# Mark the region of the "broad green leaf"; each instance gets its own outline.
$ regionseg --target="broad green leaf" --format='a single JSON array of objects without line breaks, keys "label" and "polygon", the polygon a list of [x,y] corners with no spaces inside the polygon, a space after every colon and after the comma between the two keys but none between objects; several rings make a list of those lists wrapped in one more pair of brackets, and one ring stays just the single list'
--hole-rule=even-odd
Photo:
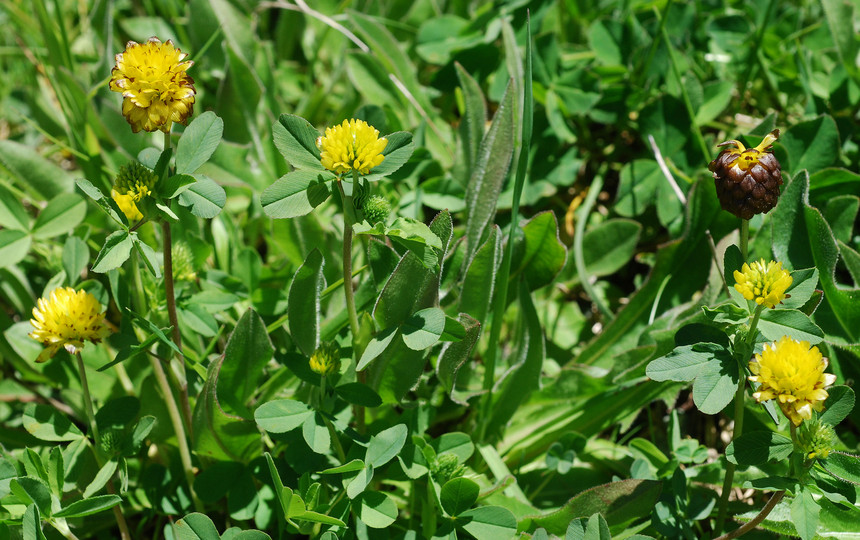
[{"label": "broad green leaf", "polygon": [[346,485],[346,491],[347,495],[350,499],[354,499],[364,492],[374,477],[374,467],[367,465],[355,473],[357,474],[351,474],[344,478],[344,482]]},{"label": "broad green leaf", "polygon": [[49,238],[72,231],[84,218],[86,214],[86,202],[78,195],[74,193],[63,193],[52,199],[40,213],[33,225],[32,233],[34,237],[40,239]]},{"label": "broad green leaf", "polygon": [[365,349],[357,365],[356,370],[361,372],[371,362],[385,351],[397,333],[398,327],[391,327],[384,330],[372,338]]},{"label": "broad green leaf", "polygon": [[[559,238],[558,233],[558,225],[554,212],[546,211],[538,214],[529,220],[522,226],[523,236],[523,243],[515,252],[513,260],[517,261],[516,270],[511,273],[512,277],[521,275],[528,284],[531,291],[551,283],[561,270],[565,263],[567,252],[566,248]],[[513,283],[508,298],[513,297]]]},{"label": "broad green leaf", "polygon": [[206,515],[199,513],[192,513],[179,520],[173,524],[173,530],[177,540],[220,540],[220,536],[212,520]]},{"label": "broad green leaf", "polygon": [[466,227],[466,261],[470,263],[487,226],[492,220],[495,213],[497,200],[508,171],[514,148],[514,93],[509,86],[494,116],[492,124],[481,143],[476,163],[467,186],[466,195],[467,218]]},{"label": "broad green leaf", "polygon": [[8,229],[4,230],[0,230],[0,268],[15,265],[25,257],[29,251],[31,244],[31,236],[25,231],[19,230]]},{"label": "broad green leaf", "polygon": [[834,386],[828,389],[828,397],[823,404],[825,409],[820,418],[821,422],[835,426],[850,414],[854,408],[855,402],[855,393],[851,387],[842,385],[838,386]]},{"label": "broad green leaf", "polygon": [[34,149],[29,146],[8,139],[0,141],[0,164],[17,183],[37,198],[43,200],[51,199],[62,193],[73,191],[74,181],[67,171],[56,165],[42,156]]},{"label": "broad green leaf", "polygon": [[840,242],[850,244],[852,240],[854,229],[854,225],[860,206],[860,199],[855,195],[841,195],[833,198],[829,200],[824,208],[823,214],[832,231],[835,238]]},{"label": "broad green leaf", "polygon": [[307,419],[312,417],[314,413],[307,405],[298,401],[286,399],[267,402],[256,409],[255,414],[255,420],[260,427],[265,430],[274,433],[284,433],[300,427]]},{"label": "broad green leaf", "polygon": [[397,505],[386,493],[377,491],[365,491],[353,501],[353,507],[359,517],[368,527],[379,529],[388,527],[395,521],[398,513]]},{"label": "broad green leaf", "polygon": [[643,227],[636,221],[624,219],[610,219],[588,230],[583,240],[583,255],[588,275],[597,276],[605,276],[616,272],[629,262],[633,255]]},{"label": "broad green leaf", "polygon": [[713,360],[704,365],[694,380],[693,389],[693,400],[699,410],[706,414],[718,414],[731,402],[735,395],[738,384],[739,375],[736,363],[727,360],[722,362]]},{"label": "broad green leaf", "polygon": [[479,84],[463,67],[458,61],[454,63],[462,92],[465,110],[461,114],[462,119],[459,126],[460,138],[466,160],[467,169],[471,171],[476,163],[480,144],[483,138],[487,115],[487,107]]},{"label": "broad green leaf", "polygon": [[307,169],[315,171],[326,171],[321,163],[320,152],[315,143],[320,134],[307,120],[298,116],[286,114],[282,114],[273,126],[273,139],[276,146],[289,164],[297,169]]},{"label": "broad green leaf", "polygon": [[785,459],[793,452],[793,444],[791,439],[776,433],[768,431],[757,431],[745,433],[729,445],[726,450],[726,458],[731,462],[739,466],[759,465],[771,461],[780,461]]},{"label": "broad green leaf", "polygon": [[331,449],[331,435],[320,413],[316,413],[306,419],[302,425],[302,433],[305,440],[309,447],[315,452],[319,454],[327,454]]},{"label": "broad green leaf", "polygon": [[517,530],[517,519],[509,509],[498,506],[483,506],[460,513],[456,523],[475,538],[511,538]]},{"label": "broad green leaf", "polygon": [[75,502],[67,506],[53,516],[55,517],[70,518],[82,517],[98,513],[111,508],[122,502],[121,497],[113,494],[86,498]]},{"label": "broad green leaf", "polygon": [[335,393],[340,397],[349,403],[360,405],[367,407],[377,407],[383,403],[379,395],[366,385],[359,382],[354,383],[348,383],[340,385],[334,388]]},{"label": "broad green leaf", "polygon": [[441,240],[424,223],[410,218],[398,217],[389,227],[381,222],[372,226],[366,221],[354,225],[353,228],[356,235],[370,235],[387,237],[394,243],[414,252],[427,268],[432,269],[438,265],[438,252],[442,249]]},{"label": "broad green leaf", "polygon": [[440,501],[443,508],[450,516],[457,516],[466,511],[474,505],[478,498],[480,488],[476,482],[464,477],[459,477],[447,481],[442,487],[440,497]]},{"label": "broad green leaf", "polygon": [[223,131],[223,122],[213,111],[207,111],[193,120],[184,131],[176,146],[176,174],[192,174],[209,159],[219,145]]},{"label": "broad green leaf", "polygon": [[796,531],[802,540],[812,540],[816,535],[816,530],[819,519],[820,508],[813,498],[809,489],[802,488],[796,495],[794,499],[791,503],[791,515]]},{"label": "broad green leaf", "polygon": [[776,341],[785,336],[801,341],[806,341],[813,345],[820,343],[824,337],[824,332],[810,320],[808,316],[798,310],[780,309],[767,309],[762,313],[758,328],[767,339]]},{"label": "broad green leaf", "polygon": [[403,447],[408,434],[408,430],[406,424],[398,424],[371,437],[367,447],[365,462],[375,468],[380,467],[395,457]]},{"label": "broad green leaf", "polygon": [[839,480],[856,485],[860,485],[860,456],[847,453],[834,451],[828,457],[822,464],[826,471]]},{"label": "broad green leaf", "polygon": [[431,347],[437,343],[445,329],[445,324],[446,318],[444,312],[438,308],[428,308],[415,313],[404,321],[401,327],[401,334],[404,341],[408,347],[414,350],[422,350]]},{"label": "broad green leaf", "polygon": [[456,396],[456,384],[458,373],[468,360],[480,334],[481,326],[479,322],[467,314],[461,313],[458,318],[466,333],[461,341],[445,344],[439,354],[436,369],[439,380],[452,399],[462,404],[466,404]]},{"label": "broad green leaf", "polygon": [[24,540],[47,540],[42,530],[41,521],[41,516],[38,507],[34,504],[29,504],[24,513],[22,521],[22,530]]},{"label": "broad green leaf", "polygon": [[665,179],[656,161],[640,159],[626,164],[622,167],[619,177],[619,184],[614,208],[621,216],[630,217],[641,215],[654,203],[660,181],[665,183]]},{"label": "broad green leaf", "polygon": [[197,173],[194,177],[197,181],[179,195],[178,200],[182,206],[190,207],[191,213],[200,218],[209,219],[213,218],[219,214],[226,203],[226,194],[223,188],[213,180],[207,176]]},{"label": "broad green leaf", "polygon": [[131,250],[134,244],[131,234],[126,231],[116,231],[108,236],[91,269],[93,272],[104,273],[121,266],[130,256]]},{"label": "broad green leaf", "polygon": [[578,517],[588,517],[598,513],[602,514],[611,527],[620,526],[640,517],[650,515],[662,489],[662,482],[650,480],[629,479],[602,485],[583,491],[571,499],[558,510],[538,516],[529,516],[520,522],[528,530],[537,527],[543,527],[551,534],[561,535],[565,533],[571,520]]},{"label": "broad green leaf", "polygon": [[809,269],[802,269],[791,272],[792,280],[792,284],[786,292],[787,296],[780,305],[781,307],[798,309],[806,304],[812,297],[818,285],[819,275],[817,268],[811,268]]},{"label": "broad green leaf", "polygon": [[327,171],[295,171],[285,174],[262,192],[260,201],[267,216],[274,218],[293,218],[305,215],[324,202],[330,195],[332,191],[332,183],[335,179],[334,175]]},{"label": "broad green leaf", "polygon": [[502,249],[502,234],[500,228],[494,224],[491,228],[487,239],[478,250],[469,266],[463,279],[459,308],[460,312],[466,313],[477,321],[485,320],[493,295],[498,268],[501,263]]},{"label": "broad green leaf", "polygon": [[656,359],[649,363],[646,369],[646,375],[656,381],[664,381],[668,380],[680,382],[691,382],[707,364],[717,358],[731,359],[730,353],[723,346],[712,343],[699,343],[692,345],[686,345],[678,347],[666,355]]},{"label": "broad green leaf", "polygon": [[838,158],[841,145],[838,128],[833,118],[828,115],[822,115],[815,119],[793,125],[790,129],[783,133],[779,141],[785,148],[790,159],[788,164],[782,165],[795,174],[804,169],[811,174],[836,164]]},{"label": "broad green leaf", "polygon": [[264,376],[264,368],[272,357],[274,349],[268,335],[264,321],[254,310],[248,308],[237,323],[228,341],[220,367],[217,383],[217,390],[220,406],[225,408],[225,412],[237,414],[249,419],[253,416],[246,405],[251,398],[258,390]]},{"label": "broad green leaf", "polygon": [[292,339],[305,355],[310,357],[319,345],[320,335],[320,302],[321,294],[326,285],[326,281],[323,273],[324,259],[319,249],[314,248],[296,272],[290,286],[288,300],[288,322]]}]

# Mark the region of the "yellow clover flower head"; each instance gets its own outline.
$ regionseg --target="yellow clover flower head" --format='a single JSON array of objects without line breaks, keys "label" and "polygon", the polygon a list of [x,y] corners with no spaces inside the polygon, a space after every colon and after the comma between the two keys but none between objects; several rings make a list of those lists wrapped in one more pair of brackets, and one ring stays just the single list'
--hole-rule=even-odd
[{"label": "yellow clover flower head", "polygon": [[333,343],[323,343],[313,353],[309,361],[309,366],[311,370],[320,375],[325,377],[334,373],[338,370],[340,362],[340,351],[338,346]]},{"label": "yellow clover flower head", "polygon": [[327,128],[324,136],[318,138],[316,142],[317,146],[321,152],[321,163],[327,169],[339,175],[355,171],[364,175],[384,161],[382,153],[388,143],[387,139],[378,137],[380,132],[362,120],[344,120],[343,124]]},{"label": "yellow clover flower head", "polygon": [[122,93],[123,99],[122,112],[136,134],[142,129],[149,132],[158,130],[169,132],[173,122],[185,123],[188,117],[192,114],[196,91],[193,80],[186,72],[194,63],[183,59],[188,55],[175,48],[171,40],[164,43],[152,36],[146,43],[141,44],[131,41],[127,43],[125,51],[116,55],[116,66],[111,70],[110,90]]},{"label": "yellow clover flower head", "polygon": [[773,308],[785,298],[786,291],[793,281],[789,273],[782,268],[782,263],[771,261],[767,263],[762,259],[751,264],[744,263],[741,271],[734,271],[734,277],[736,281],[734,288],[748,300],[754,300],[758,304]]},{"label": "yellow clover flower head", "polygon": [[753,375],[749,377],[750,381],[760,383],[760,387],[753,393],[753,397],[760,403],[773,399],[777,400],[780,408],[796,427],[806,420],[812,419],[812,410],[821,411],[829,393],[825,390],[837,380],[835,375],[824,372],[828,363],[819,350],[805,341],[800,341],[784,336],[779,341],[765,345],[762,353],[749,363],[749,368]]},{"label": "yellow clover flower head", "polygon": [[81,350],[85,341],[97,343],[109,335],[111,331],[105,320],[105,315],[98,300],[90,292],[76,290],[70,287],[56,288],[45,298],[40,298],[32,312],[33,317],[30,321],[34,330],[28,336],[48,347],[39,356],[36,361],[43,362],[54,356],[61,347],[73,354]]}]

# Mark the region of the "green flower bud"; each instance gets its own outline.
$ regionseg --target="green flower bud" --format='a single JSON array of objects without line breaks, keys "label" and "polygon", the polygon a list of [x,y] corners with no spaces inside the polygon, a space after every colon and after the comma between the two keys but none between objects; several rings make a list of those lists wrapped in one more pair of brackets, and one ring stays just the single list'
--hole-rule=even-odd
[{"label": "green flower bud", "polygon": [[115,430],[111,429],[104,432],[101,436],[101,446],[106,455],[110,455],[118,450],[121,442],[120,434]]},{"label": "green flower bud", "polygon": [[391,204],[383,197],[378,195],[374,195],[367,200],[364,204],[363,210],[365,218],[372,226],[380,222],[384,222],[387,220],[391,210]]},{"label": "green flower bud", "polygon": [[178,241],[173,244],[172,249],[173,276],[175,281],[192,281],[196,279],[196,275],[193,263],[193,255],[186,242]]},{"label": "green flower bud", "polygon": [[139,202],[145,197],[151,195],[154,186],[157,180],[155,173],[140,163],[135,161],[122,166],[115,180],[113,188],[119,195],[123,195],[130,196],[134,202]]},{"label": "green flower bud", "polygon": [[432,465],[431,470],[434,476],[441,484],[453,478],[462,477],[466,469],[459,464],[459,460],[456,455],[447,452],[438,456],[435,463]]},{"label": "green flower bud", "polygon": [[798,431],[798,442],[802,450],[806,455],[807,459],[813,459],[817,458],[826,459],[833,448],[835,440],[835,434],[832,426],[815,421],[803,423]]},{"label": "green flower bud", "polygon": [[338,371],[340,363],[340,349],[335,343],[324,343],[313,352],[309,361],[309,366],[312,371],[322,376],[328,376]]}]

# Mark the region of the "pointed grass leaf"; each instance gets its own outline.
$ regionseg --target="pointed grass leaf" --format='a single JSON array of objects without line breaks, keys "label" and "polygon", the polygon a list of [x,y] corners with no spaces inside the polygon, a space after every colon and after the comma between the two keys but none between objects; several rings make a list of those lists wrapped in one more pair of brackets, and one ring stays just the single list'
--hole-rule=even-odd
[{"label": "pointed grass leaf", "polygon": [[485,230],[495,214],[497,201],[509,168],[514,148],[514,92],[509,83],[489,130],[483,138],[478,154],[476,163],[467,186],[466,195],[467,218],[466,231],[466,261],[470,262],[478,247]]},{"label": "pointed grass leaf", "polygon": [[220,403],[228,412],[238,414],[249,419],[252,415],[245,405],[258,390],[264,371],[265,366],[273,356],[274,350],[264,322],[258,313],[252,309],[247,309],[237,323],[226,345],[217,380],[217,389]]},{"label": "pointed grass leaf", "polygon": [[517,519],[509,509],[498,506],[483,506],[459,513],[457,524],[467,532],[477,538],[511,538],[517,530]]},{"label": "pointed grass leaf", "polygon": [[122,498],[117,495],[111,494],[86,498],[70,504],[54,515],[54,517],[63,518],[75,518],[82,517],[98,513],[111,508],[122,502]]},{"label": "pointed grass leaf", "polygon": [[481,329],[481,322],[462,312],[458,317],[465,330],[465,335],[461,341],[445,344],[440,352],[436,368],[437,376],[445,389],[453,399],[459,403],[463,404],[460,399],[454,397],[457,377],[460,370],[470,358],[471,352],[477,342]]},{"label": "pointed grass leaf", "polygon": [[334,175],[327,171],[294,171],[284,175],[263,191],[260,201],[266,214],[272,218],[293,218],[305,215],[327,200],[332,191],[332,183],[335,179]]},{"label": "pointed grass leaf", "polygon": [[769,461],[780,461],[785,459],[793,452],[793,442],[785,436],[770,431],[758,431],[745,433],[730,444],[726,449],[726,457],[728,461],[740,466],[760,465]]},{"label": "pointed grass leaf", "polygon": [[173,525],[173,530],[176,540],[220,540],[221,537],[211,519],[206,515],[199,513],[192,513],[177,521]]},{"label": "pointed grass leaf", "polygon": [[444,312],[438,308],[428,308],[415,313],[404,321],[401,327],[402,338],[408,347],[414,350],[422,350],[431,347],[437,343],[444,332],[446,319]]},{"label": "pointed grass leaf", "polygon": [[194,177],[197,181],[179,195],[178,200],[181,205],[190,208],[191,213],[200,218],[209,219],[213,218],[219,214],[226,203],[226,194],[223,188],[213,180],[207,176],[200,174],[195,174]]},{"label": "pointed grass leaf", "polygon": [[464,477],[459,477],[447,481],[442,487],[440,497],[440,501],[443,508],[450,516],[458,516],[473,506],[477,500],[480,492],[480,488],[478,484],[472,480]]},{"label": "pointed grass leaf", "polygon": [[796,340],[809,342],[812,346],[820,343],[824,338],[824,332],[805,314],[798,310],[782,309],[768,309],[763,311],[759,323],[759,330],[767,339],[775,341],[784,336],[788,336]]},{"label": "pointed grass leaf", "polygon": [[376,468],[380,467],[392,459],[399,453],[406,441],[408,433],[408,427],[404,424],[398,424],[381,432],[376,435],[371,437],[367,447],[365,462]]},{"label": "pointed grass leaf", "polygon": [[500,228],[494,224],[485,242],[477,251],[466,272],[462,285],[459,308],[461,312],[466,313],[476,320],[481,321],[485,320],[493,295],[497,272],[501,263],[502,247],[502,234]]},{"label": "pointed grass leaf", "polygon": [[176,174],[192,174],[210,158],[219,145],[223,131],[223,120],[211,111],[207,111],[193,120],[184,131],[176,146]]},{"label": "pointed grass leaf", "polygon": [[33,225],[32,233],[34,238],[41,239],[49,238],[72,231],[84,218],[86,214],[86,201],[74,193],[63,193],[52,199],[40,213]]},{"label": "pointed grass leaf", "polygon": [[487,108],[480,85],[475,80],[463,67],[458,61],[454,63],[463,96],[464,110],[461,115],[462,119],[459,126],[460,138],[469,171],[473,170],[477,157],[480,144],[483,138],[487,115]]},{"label": "pointed grass leaf", "polygon": [[821,422],[835,426],[849,415],[854,408],[855,402],[855,394],[852,388],[848,386],[840,385],[828,389],[828,397],[823,404],[825,409],[820,418]]},{"label": "pointed grass leaf", "polygon": [[319,345],[320,335],[320,301],[322,290],[327,286],[323,271],[325,261],[319,249],[314,248],[296,272],[289,289],[288,298],[288,321],[290,332],[294,341],[305,355],[310,357]]},{"label": "pointed grass leaf", "polygon": [[372,491],[365,491],[358,496],[353,502],[353,508],[357,515],[368,527],[378,529],[389,527],[396,519],[398,512],[396,503],[384,492]]},{"label": "pointed grass leaf", "polygon": [[325,170],[321,163],[321,154],[315,143],[321,134],[305,119],[294,115],[282,114],[273,126],[273,139],[277,148],[291,166],[297,169],[307,169],[319,171]]},{"label": "pointed grass leaf", "polygon": [[106,238],[105,243],[94,262],[91,271],[98,273],[105,273],[122,265],[130,256],[134,243],[133,239],[130,233],[126,231],[116,231]]},{"label": "pointed grass leaf", "polygon": [[267,431],[273,433],[285,433],[293,430],[301,426],[307,420],[313,417],[314,413],[308,406],[301,402],[288,399],[282,399],[265,403],[256,409],[254,416],[258,426]]}]

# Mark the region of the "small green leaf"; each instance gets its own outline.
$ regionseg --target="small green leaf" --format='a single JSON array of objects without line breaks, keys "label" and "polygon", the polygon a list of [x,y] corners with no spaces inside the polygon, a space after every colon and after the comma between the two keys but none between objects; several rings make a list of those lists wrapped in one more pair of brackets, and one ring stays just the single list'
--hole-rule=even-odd
[{"label": "small green leaf", "polygon": [[355,459],[345,464],[337,467],[336,467],[323,470],[318,473],[321,474],[335,474],[350,473],[359,471],[365,468],[365,465],[363,461],[359,459]]},{"label": "small green leaf", "polygon": [[291,431],[301,426],[307,420],[313,417],[314,412],[303,403],[294,400],[286,399],[267,402],[257,408],[254,414],[257,424],[263,429],[272,433],[283,433]]},{"label": "small green leaf", "polygon": [[129,258],[134,242],[129,232],[125,231],[116,231],[108,236],[105,243],[93,264],[91,271],[99,273],[104,273],[119,267]]},{"label": "small green leaf", "polygon": [[842,385],[838,386],[834,386],[828,389],[828,397],[824,403],[825,410],[820,417],[821,422],[835,426],[849,415],[854,408],[855,402],[855,393],[851,387]]},{"label": "small green leaf", "polygon": [[786,459],[793,452],[793,442],[788,438],[773,432],[765,431],[757,431],[745,433],[729,445],[726,450],[726,458],[732,463],[742,466],[757,465],[772,461],[778,461]]},{"label": "small green leaf", "polygon": [[197,179],[189,174],[177,174],[166,179],[163,184],[159,186],[160,195],[167,199],[171,199],[186,191],[190,186],[197,182]]},{"label": "small green leaf", "polygon": [[117,495],[111,494],[87,498],[75,502],[69,505],[54,515],[54,517],[69,518],[73,518],[82,517],[98,513],[111,508],[122,502],[122,498]]},{"label": "small green leaf", "polygon": [[835,451],[830,453],[827,459],[823,461],[823,466],[827,472],[839,480],[860,486],[860,456]]},{"label": "small green leaf", "polygon": [[797,310],[787,309],[766,309],[762,313],[758,328],[767,339],[776,341],[785,336],[801,341],[806,341],[813,345],[820,343],[824,337],[824,332],[805,314]]},{"label": "small green leaf", "polygon": [[798,534],[802,540],[812,540],[816,535],[816,530],[819,520],[820,507],[814,500],[810,491],[808,488],[801,488],[795,497],[791,504],[791,518]]},{"label": "small green leaf", "polygon": [[414,350],[422,350],[430,347],[436,344],[440,339],[445,329],[446,318],[444,312],[438,308],[428,308],[418,312],[406,319],[401,327],[402,336],[404,341],[408,347]]},{"label": "small green leaf", "polygon": [[302,425],[302,431],[304,439],[310,448],[315,452],[319,454],[327,454],[331,449],[331,436],[327,427],[324,422],[320,413],[315,413],[307,418]]},{"label": "small green leaf", "polygon": [[320,161],[320,152],[316,145],[316,141],[320,134],[307,120],[298,116],[286,114],[282,114],[273,126],[273,139],[277,148],[291,166],[298,169],[308,169],[321,171],[325,170]]},{"label": "small green leaf", "polygon": [[26,256],[30,249],[31,243],[31,237],[26,231],[9,229],[7,230],[0,230],[0,268],[11,266],[19,262]]},{"label": "small green leaf", "polygon": [[[62,257],[63,263],[63,267],[66,273],[67,279],[70,285],[74,286],[78,281],[89,260],[89,249],[86,243],[81,239],[75,236],[69,236],[64,244]],[[3,241],[0,241],[1,246]]]},{"label": "small green leaf", "polygon": [[414,150],[411,133],[400,131],[386,135],[388,142],[383,152],[384,159],[382,163],[370,170],[369,174],[365,175],[364,178],[369,181],[375,181],[386,177],[397,171],[408,161]]},{"label": "small green leaf", "polygon": [[40,513],[38,507],[34,504],[29,504],[26,509],[23,516],[22,523],[23,536],[24,540],[47,540],[42,530]]},{"label": "small green leaf", "polygon": [[371,438],[368,444],[365,461],[375,468],[380,467],[395,457],[400,451],[405,443],[408,433],[408,427],[404,424],[398,424],[379,433]]},{"label": "small green leaf", "polygon": [[457,524],[476,538],[511,538],[517,530],[517,520],[510,510],[497,506],[483,506],[462,512],[458,517]]},{"label": "small green leaf", "polygon": [[220,536],[214,524],[210,518],[203,514],[199,513],[192,513],[179,520],[173,524],[173,531],[176,536],[176,540],[220,540]]},{"label": "small green leaf", "polygon": [[112,477],[117,468],[118,464],[117,461],[111,460],[106,463],[98,472],[92,482],[88,485],[83,494],[84,499],[89,498],[102,489]]},{"label": "small green leaf", "polygon": [[394,501],[383,492],[375,491],[365,491],[353,501],[353,507],[358,506],[356,512],[358,516],[368,527],[379,529],[385,528],[391,525],[396,519],[398,512],[397,506]]},{"label": "small green leaf", "polygon": [[49,488],[45,482],[40,479],[29,477],[19,477],[11,480],[10,484],[10,488],[12,492],[22,503],[27,504],[34,503],[42,515],[50,516],[52,512],[52,496]]},{"label": "small green leaf", "polygon": [[4,188],[0,186],[0,225],[4,228],[26,231],[30,229],[29,223],[30,218],[21,201]]},{"label": "small green leaf", "polygon": [[355,371],[361,371],[367,367],[367,365],[384,352],[391,342],[396,334],[398,327],[391,327],[384,330],[372,338],[365,349],[357,366]]},{"label": "small green leaf", "polygon": [[[176,146],[176,174],[192,174],[210,158],[219,145],[223,131],[223,121],[213,111],[207,111],[193,120],[184,131]],[[172,198],[173,195],[164,194],[168,198]]]},{"label": "small green leaf", "polygon": [[473,506],[477,500],[480,492],[480,488],[478,484],[472,480],[462,477],[448,480],[442,487],[440,497],[440,501],[443,508],[450,516],[458,516]]},{"label": "small green leaf", "polygon": [[305,215],[327,200],[332,191],[332,183],[335,179],[334,175],[327,171],[294,171],[284,175],[264,190],[260,197],[260,201],[266,215],[273,218],[293,218]]},{"label": "small green leaf", "polygon": [[365,384],[358,382],[353,383],[348,383],[337,386],[334,390],[337,395],[349,403],[369,407],[376,407],[382,404],[381,398],[375,391]]},{"label": "small green leaf", "polygon": [[643,227],[636,221],[625,219],[610,219],[588,230],[583,239],[583,251],[587,274],[593,276],[604,276],[609,275],[617,271],[630,261],[634,253]]},{"label": "small green leaf", "polygon": [[178,200],[181,205],[186,207],[190,207],[191,213],[198,217],[206,219],[211,219],[218,215],[226,203],[226,194],[223,188],[210,178],[204,175],[197,174],[193,176],[197,181],[179,195]]}]

